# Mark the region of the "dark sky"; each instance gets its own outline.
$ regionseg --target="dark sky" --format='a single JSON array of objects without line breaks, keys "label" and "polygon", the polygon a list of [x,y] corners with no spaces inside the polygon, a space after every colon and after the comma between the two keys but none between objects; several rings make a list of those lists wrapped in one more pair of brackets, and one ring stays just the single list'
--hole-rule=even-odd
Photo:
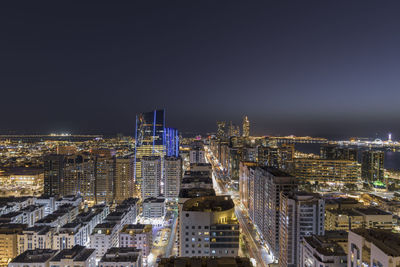
[{"label": "dark sky", "polygon": [[133,134],[135,113],[165,107],[168,126],[176,127],[183,131],[214,132],[216,120],[231,120],[239,124],[243,115],[249,115],[253,134],[294,134],[360,136],[386,135],[389,130],[400,139],[400,1],[394,1],[152,1],[129,2],[115,1],[101,2],[65,1],[3,1],[0,6],[0,86],[1,90],[0,131],[47,132],[66,130],[76,133],[84,132]]}]

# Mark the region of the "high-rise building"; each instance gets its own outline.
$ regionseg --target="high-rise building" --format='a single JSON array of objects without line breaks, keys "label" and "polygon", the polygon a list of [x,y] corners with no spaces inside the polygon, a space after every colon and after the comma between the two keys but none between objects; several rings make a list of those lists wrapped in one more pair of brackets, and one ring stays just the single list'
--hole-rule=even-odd
[{"label": "high-rise building", "polygon": [[325,207],[324,200],[317,194],[302,192],[291,192],[287,194],[282,192],[280,198],[281,198],[280,203],[280,254],[279,262],[280,266],[289,266],[294,267],[299,265],[300,256],[300,244],[305,236],[309,236],[313,234],[318,235],[324,235],[324,223]]},{"label": "high-rise building", "polygon": [[247,116],[244,116],[243,120],[243,124],[242,129],[243,127],[242,133],[243,131],[243,137],[249,137],[250,135],[250,122]]},{"label": "high-rise building", "polygon": [[218,139],[222,139],[226,138],[227,133],[226,130],[226,122],[224,121],[217,121],[217,137]]},{"label": "high-rise building", "polygon": [[165,128],[165,140],[166,152],[166,156],[173,156],[178,157],[179,155],[179,144],[180,146],[179,139],[179,134],[177,129],[173,128]]},{"label": "high-rise building", "polygon": [[182,179],[182,159],[179,157],[171,157],[166,156],[164,160],[164,194],[165,198],[170,199],[175,199],[178,197],[180,188],[180,184]]},{"label": "high-rise building", "polygon": [[116,158],[115,172],[114,187],[115,191],[115,202],[119,203],[133,196],[134,190],[134,155],[127,155]]},{"label": "high-rise building", "polygon": [[234,204],[230,196],[207,196],[205,197],[199,197],[190,199],[184,202],[179,221],[179,242],[180,256],[190,257],[199,256],[238,256],[239,244],[239,224],[235,216]]},{"label": "high-rise building", "polygon": [[322,144],[320,148],[320,154],[322,159],[335,160],[346,160],[357,161],[358,159],[358,153],[357,149],[354,148],[342,147],[332,144]]},{"label": "high-rise building", "polygon": [[366,182],[370,184],[374,184],[378,181],[383,182],[384,180],[384,153],[385,152],[381,151],[367,150],[369,151],[363,151],[362,155],[361,178]]},{"label": "high-rise building", "polygon": [[96,151],[93,151],[96,156],[95,185],[95,193],[96,203],[101,203],[103,202],[108,203],[113,201],[114,195],[114,182],[115,162],[115,158],[113,152],[109,150],[100,150]]},{"label": "high-rise building", "polygon": [[143,200],[147,198],[160,196],[161,192],[162,167],[162,164],[160,156],[145,156],[141,158],[142,187],[141,185],[142,195]]},{"label": "high-rise building", "polygon": [[150,112],[140,113],[136,115],[135,149],[135,179],[137,180],[142,178],[142,158],[147,156],[158,156],[162,159],[166,154],[165,131],[165,110],[155,110]]},{"label": "high-rise building", "polygon": [[280,196],[281,192],[288,193],[297,190],[297,179],[294,177],[284,172],[274,168],[262,167],[257,167],[253,169],[250,168],[249,177],[249,194],[250,198],[249,203],[249,215],[254,224],[258,227],[264,239],[266,240],[270,247],[274,256],[279,258],[279,245],[280,233],[279,229],[280,219],[280,214],[279,210],[280,204]]},{"label": "high-rise building", "polygon": [[55,195],[57,196],[62,195],[63,185],[63,177],[64,155],[59,155],[51,154],[44,157],[44,195],[51,196]]}]

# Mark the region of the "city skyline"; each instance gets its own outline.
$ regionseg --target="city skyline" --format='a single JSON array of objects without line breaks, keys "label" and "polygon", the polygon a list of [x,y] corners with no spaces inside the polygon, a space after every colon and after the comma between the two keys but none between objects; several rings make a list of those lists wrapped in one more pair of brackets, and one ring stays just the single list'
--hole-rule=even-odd
[{"label": "city skyline", "polygon": [[215,128],[215,120],[225,120],[240,125],[242,116],[247,115],[252,121],[254,135],[276,135],[351,136],[384,137],[391,131],[395,140],[400,134],[400,127],[395,123],[399,118],[396,99],[400,96],[398,75],[400,40],[396,25],[400,23],[397,13],[399,2],[380,3],[378,7],[374,1],[336,1],[332,3],[254,3],[250,5],[230,1],[229,4],[204,2],[192,6],[185,3],[167,4],[135,3],[118,5],[82,3],[78,5],[53,3],[41,4],[26,2],[22,5],[11,3],[4,4],[1,11],[4,41],[0,45],[0,85],[3,101],[0,112],[7,115],[0,118],[1,132],[34,132],[45,133],[66,131],[76,133],[134,134],[135,114],[145,110],[165,108],[169,119],[167,123],[185,132],[211,133]]}]

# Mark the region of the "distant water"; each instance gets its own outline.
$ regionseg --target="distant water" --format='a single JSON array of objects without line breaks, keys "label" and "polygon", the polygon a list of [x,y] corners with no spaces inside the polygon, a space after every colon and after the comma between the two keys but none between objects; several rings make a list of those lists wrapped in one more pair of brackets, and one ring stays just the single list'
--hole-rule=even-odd
[{"label": "distant water", "polygon": [[[389,169],[400,170],[400,152],[386,151],[385,152],[385,156],[384,165],[386,169]],[[319,155],[320,153],[320,144],[296,144],[295,146],[296,150],[297,150],[304,153],[313,153]],[[361,159],[360,157],[361,153],[359,151],[359,160],[361,163]]]}]

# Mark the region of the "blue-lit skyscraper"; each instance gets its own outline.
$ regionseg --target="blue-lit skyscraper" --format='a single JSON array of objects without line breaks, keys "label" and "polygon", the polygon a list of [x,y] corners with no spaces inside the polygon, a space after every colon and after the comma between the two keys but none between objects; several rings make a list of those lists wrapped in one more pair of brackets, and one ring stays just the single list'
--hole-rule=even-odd
[{"label": "blue-lit skyscraper", "polygon": [[171,156],[178,157],[179,155],[179,137],[178,130],[174,128],[166,128],[165,131],[165,138],[166,150],[166,154],[167,156]]},{"label": "blue-lit skyscraper", "polygon": [[147,156],[159,156],[162,158],[166,155],[165,132],[165,110],[155,110],[150,112],[140,113],[136,115],[136,121],[135,144],[135,179],[142,178],[141,167],[141,161],[142,157]]}]

